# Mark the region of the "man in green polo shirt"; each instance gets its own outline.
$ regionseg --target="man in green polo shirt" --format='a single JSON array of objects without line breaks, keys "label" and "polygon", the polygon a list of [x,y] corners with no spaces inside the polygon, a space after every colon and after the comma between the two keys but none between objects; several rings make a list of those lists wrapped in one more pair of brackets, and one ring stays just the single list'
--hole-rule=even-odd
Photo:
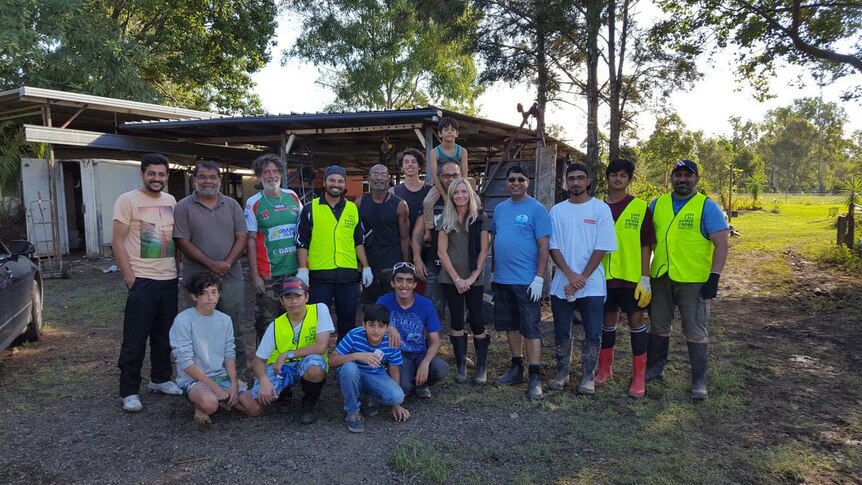
[{"label": "man in green polo shirt", "polygon": [[683,333],[687,341],[692,379],[692,399],[707,399],[708,328],[710,300],[717,296],[719,278],[728,254],[728,225],[718,204],[696,190],[700,172],[695,162],[685,159],[676,163],[671,174],[673,191],[654,200],[650,204],[657,240],[650,272],[653,297],[649,313],[651,324],[648,341],[646,381],[662,379],[668,353],[671,325],[675,308],[679,309]]}]

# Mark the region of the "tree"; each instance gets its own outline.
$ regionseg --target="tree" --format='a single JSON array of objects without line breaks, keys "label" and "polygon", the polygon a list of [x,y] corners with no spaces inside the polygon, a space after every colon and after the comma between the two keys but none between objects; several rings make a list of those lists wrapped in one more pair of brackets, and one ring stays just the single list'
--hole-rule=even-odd
[{"label": "tree", "polygon": [[200,109],[230,112],[261,112],[260,100],[250,92],[253,85],[250,74],[262,68],[269,59],[269,49],[276,25],[277,9],[273,0],[213,0],[203,1],[133,0],[110,2],[91,0],[68,2],[45,0],[5,0],[0,18],[0,90],[24,85],[84,92],[90,94]]},{"label": "tree", "polygon": [[847,217],[847,232],[845,242],[848,248],[855,248],[855,208],[860,204],[860,193],[862,193],[862,181],[855,179],[845,181],[842,192],[846,195],[845,202],[848,206]]},{"label": "tree", "polygon": [[394,109],[434,103],[470,113],[474,111],[474,103],[481,91],[470,49],[477,19],[466,1],[430,2],[419,0],[296,0],[290,4],[291,11],[302,18],[302,33],[292,48],[284,52],[285,58],[295,57],[312,63],[323,71],[319,83],[332,89],[336,96],[333,109]]},{"label": "tree", "polygon": [[807,119],[817,130],[817,141],[816,152],[818,183],[818,192],[825,193],[828,174],[823,170],[833,166],[843,158],[846,142],[843,137],[843,127],[847,119],[846,111],[834,102],[823,103],[821,98],[802,98],[794,101],[792,109]]},{"label": "tree", "polygon": [[[800,0],[775,1],[771,0],[658,0],[657,2],[669,16],[660,29],[663,39],[672,45],[690,43],[706,50],[712,42],[720,49],[732,44],[735,48],[739,76],[751,82],[762,98],[768,94],[767,79],[775,74],[775,65],[781,61],[815,70],[827,67],[833,80],[846,75],[862,75],[862,44],[859,40],[862,29],[862,4],[856,0],[841,0],[826,2],[804,2]],[[845,93],[849,96],[862,94],[858,85],[855,92]]]},{"label": "tree", "polygon": [[[730,175],[731,165],[735,155],[732,142],[724,137],[718,137],[704,138],[702,132],[693,133],[696,145],[696,156],[701,168],[700,172],[701,184],[719,195],[723,206],[728,207],[728,201],[730,197]],[[736,173],[733,178],[738,178]]]},{"label": "tree", "polygon": [[640,150],[641,155],[648,180],[661,187],[668,188],[670,183],[670,173],[673,166],[678,160],[685,158],[694,158],[696,145],[694,135],[686,129],[682,119],[675,113],[657,117],[654,131],[646,141],[641,145]]},{"label": "tree", "polygon": [[766,163],[770,178],[771,185],[779,190],[787,190],[791,191],[810,190],[816,186],[814,165],[816,156],[817,134],[817,128],[803,116],[789,107],[784,107],[769,111],[764,126],[764,135],[761,140],[766,156]]}]

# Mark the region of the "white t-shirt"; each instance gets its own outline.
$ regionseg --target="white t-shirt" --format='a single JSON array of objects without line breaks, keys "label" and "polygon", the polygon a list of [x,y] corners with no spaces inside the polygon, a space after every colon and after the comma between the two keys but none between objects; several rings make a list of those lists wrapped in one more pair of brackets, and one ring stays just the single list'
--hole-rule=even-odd
[{"label": "white t-shirt", "polygon": [[[567,264],[573,271],[580,273],[584,270],[594,250],[615,251],[617,247],[613,218],[609,206],[596,198],[591,198],[586,203],[576,204],[566,200],[553,206],[549,213],[552,229],[548,248],[559,250]],[[606,296],[606,282],[603,268],[600,264],[587,280],[585,287],[576,293],[576,298],[595,296]],[[562,271],[557,270],[551,284],[550,294],[562,299],[566,299],[564,288],[569,283]]]},{"label": "white t-shirt", "polygon": [[[264,360],[269,359],[275,349],[274,326],[274,322],[270,322],[264,334],[256,351],[255,355]],[[317,327],[317,334],[324,333],[330,333],[334,332],[334,325],[327,305],[322,303],[317,304],[317,314],[318,318]],[[294,330],[298,331],[298,325]]]}]

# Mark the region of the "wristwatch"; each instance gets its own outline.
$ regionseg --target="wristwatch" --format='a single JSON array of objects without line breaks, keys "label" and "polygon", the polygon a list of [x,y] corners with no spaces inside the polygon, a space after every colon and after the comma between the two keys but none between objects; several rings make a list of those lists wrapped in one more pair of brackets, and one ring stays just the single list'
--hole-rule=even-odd
[{"label": "wristwatch", "polygon": [[295,356],[296,352],[293,350],[291,350],[287,352],[287,358],[291,360],[293,360]]}]

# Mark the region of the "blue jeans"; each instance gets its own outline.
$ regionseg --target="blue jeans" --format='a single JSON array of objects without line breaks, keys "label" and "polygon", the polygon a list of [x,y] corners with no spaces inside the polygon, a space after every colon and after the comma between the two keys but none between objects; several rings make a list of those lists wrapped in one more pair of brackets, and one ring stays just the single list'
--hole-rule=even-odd
[{"label": "blue jeans", "polygon": [[399,384],[392,379],[387,373],[373,374],[362,372],[355,362],[347,362],[337,369],[337,375],[344,399],[344,411],[348,414],[358,413],[360,409],[360,403],[359,396],[363,393],[368,394],[382,404],[392,406],[401,404],[405,396]]},{"label": "blue jeans", "polygon": [[572,322],[576,310],[580,311],[582,323],[584,328],[585,342],[601,342],[601,331],[604,315],[604,296],[596,296],[579,298],[572,302],[551,295],[551,306],[554,323],[555,341],[571,339]]},{"label": "blue jeans", "polygon": [[[328,369],[328,365],[325,359],[319,354],[311,354],[304,357],[301,361],[297,362],[285,363],[282,367],[280,376],[276,376],[272,365],[267,365],[265,369],[267,377],[274,387],[276,396],[280,395],[282,391],[301,379],[302,376],[313,366],[321,368],[325,374]],[[259,394],[260,381],[256,380],[251,390],[253,399],[257,399]]]},{"label": "blue jeans", "polygon": [[[425,353],[414,353],[402,352],[403,362],[400,371],[400,385],[405,394],[409,394],[415,390],[415,384],[416,372],[422,361],[426,355]],[[431,361],[425,386],[430,386],[442,380],[448,372],[448,366],[446,362],[438,356]]]}]

